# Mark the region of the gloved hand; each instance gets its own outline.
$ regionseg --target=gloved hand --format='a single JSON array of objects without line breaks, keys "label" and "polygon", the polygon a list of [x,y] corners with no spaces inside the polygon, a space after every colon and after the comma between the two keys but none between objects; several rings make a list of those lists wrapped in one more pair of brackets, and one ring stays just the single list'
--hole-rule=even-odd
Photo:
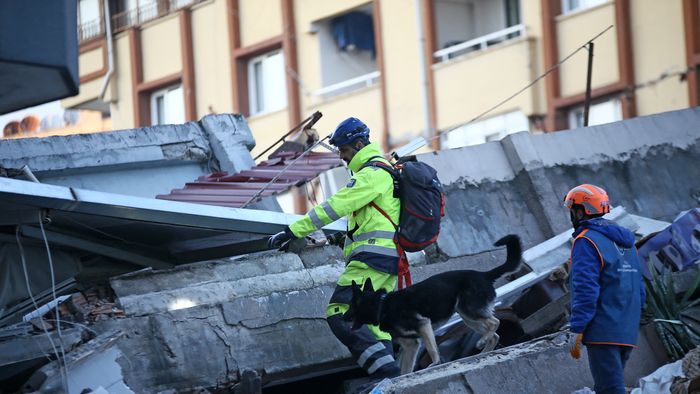
[{"label": "gloved hand", "polygon": [[569,349],[571,356],[575,359],[579,359],[581,355],[580,346],[581,346],[583,334],[581,333],[575,333],[571,332],[569,338]]},{"label": "gloved hand", "polygon": [[269,248],[273,248],[278,249],[282,247],[285,243],[291,240],[296,238],[287,226],[284,230],[273,235],[269,238],[267,244]]}]

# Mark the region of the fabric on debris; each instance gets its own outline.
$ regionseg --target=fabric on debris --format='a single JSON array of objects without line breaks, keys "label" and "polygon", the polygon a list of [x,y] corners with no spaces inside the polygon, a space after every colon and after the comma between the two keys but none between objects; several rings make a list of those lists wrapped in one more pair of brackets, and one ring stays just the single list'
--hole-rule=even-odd
[{"label": "fabric on debris", "polygon": [[642,265],[642,272],[645,277],[649,277],[648,265],[651,264],[658,268],[665,266],[671,267],[674,270],[680,271],[685,269],[700,261],[700,208],[695,208],[678,217],[671,225],[649,240],[639,248],[639,254]]},{"label": "fabric on debris", "polygon": [[671,393],[671,387],[674,377],[680,377],[684,376],[682,369],[682,360],[675,361],[677,362],[664,365],[651,374],[639,380],[639,387],[634,389],[630,394],[660,394]]},{"label": "fabric on debris", "polygon": [[375,47],[372,15],[359,11],[355,11],[336,17],[331,20],[331,28],[334,39],[339,49],[345,52],[351,45],[361,50],[365,50],[370,52],[374,58],[376,52]]}]

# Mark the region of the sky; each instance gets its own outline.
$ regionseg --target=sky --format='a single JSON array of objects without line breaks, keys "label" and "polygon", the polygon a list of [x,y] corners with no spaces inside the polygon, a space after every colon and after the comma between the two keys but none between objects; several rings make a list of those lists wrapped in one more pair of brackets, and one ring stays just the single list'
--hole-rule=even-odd
[{"label": "sky", "polygon": [[47,103],[36,106],[23,109],[2,115],[0,115],[0,129],[10,121],[21,121],[26,115],[35,115],[40,119],[42,119],[48,115],[58,115],[62,117],[64,111],[60,104],[59,100]]}]

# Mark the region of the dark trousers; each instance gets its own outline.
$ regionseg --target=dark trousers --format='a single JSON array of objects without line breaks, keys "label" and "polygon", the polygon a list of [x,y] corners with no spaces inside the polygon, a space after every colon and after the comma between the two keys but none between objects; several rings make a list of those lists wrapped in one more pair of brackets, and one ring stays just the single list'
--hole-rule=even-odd
[{"label": "dark trousers", "polygon": [[605,345],[600,345],[590,344],[586,345],[588,356],[589,365],[594,381],[594,391],[598,394],[625,394],[624,376],[623,371],[632,350],[631,346]]}]

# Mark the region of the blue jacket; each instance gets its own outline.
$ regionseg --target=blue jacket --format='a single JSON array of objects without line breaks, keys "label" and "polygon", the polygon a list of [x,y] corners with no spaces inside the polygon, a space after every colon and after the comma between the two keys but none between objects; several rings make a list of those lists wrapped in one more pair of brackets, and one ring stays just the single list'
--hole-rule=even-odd
[{"label": "blue jacket", "polygon": [[646,296],[642,279],[639,260],[634,243],[634,235],[628,230],[619,226],[615,223],[601,218],[594,218],[581,223],[573,235],[575,239],[572,248],[570,277],[571,299],[571,313],[570,330],[575,333],[583,333],[583,343],[588,344],[612,344],[630,346],[636,345],[641,311]]}]

